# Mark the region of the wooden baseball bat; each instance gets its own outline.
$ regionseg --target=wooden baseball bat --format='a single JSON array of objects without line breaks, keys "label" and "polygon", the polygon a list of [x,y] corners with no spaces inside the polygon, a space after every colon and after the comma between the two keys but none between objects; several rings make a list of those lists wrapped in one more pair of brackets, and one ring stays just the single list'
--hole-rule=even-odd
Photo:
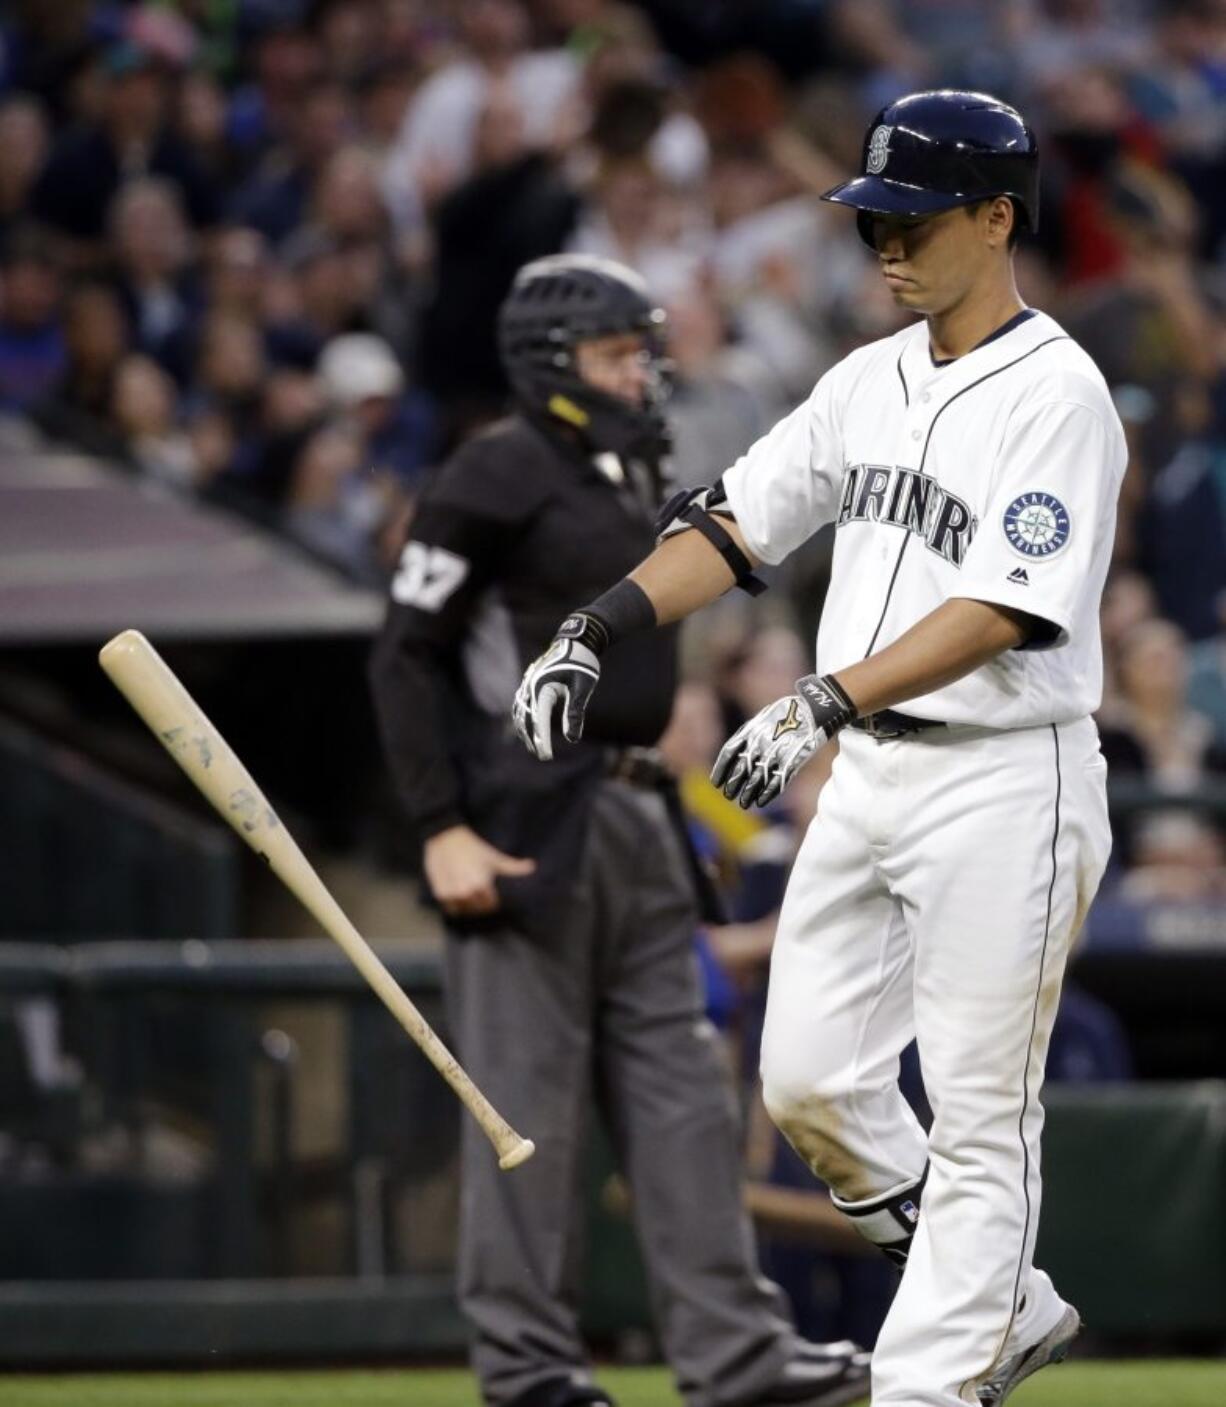
[{"label": "wooden baseball bat", "polygon": [[494,1109],[337,904],[242,763],[142,633],[126,629],[100,649],[100,665],[196,787],[269,866],[343,950],[381,1000],[448,1083],[494,1145],[501,1169],[508,1170],[531,1158],[535,1144],[519,1135]]}]

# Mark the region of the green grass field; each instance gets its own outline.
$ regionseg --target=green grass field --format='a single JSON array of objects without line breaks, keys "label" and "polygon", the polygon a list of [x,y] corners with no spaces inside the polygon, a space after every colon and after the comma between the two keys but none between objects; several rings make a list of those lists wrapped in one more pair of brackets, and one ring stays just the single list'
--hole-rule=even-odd
[{"label": "green grass field", "polygon": [[[480,1407],[470,1376],[459,1371],[387,1371],[100,1375],[63,1375],[0,1377],[0,1407]],[[1200,1361],[1144,1361],[1132,1363],[1077,1362],[1046,1370],[1017,1390],[1008,1407],[1222,1407],[1226,1402],[1226,1364]],[[616,1397],[620,1407],[679,1407],[679,1401],[661,1370],[609,1370],[600,1373],[600,1380]]]}]

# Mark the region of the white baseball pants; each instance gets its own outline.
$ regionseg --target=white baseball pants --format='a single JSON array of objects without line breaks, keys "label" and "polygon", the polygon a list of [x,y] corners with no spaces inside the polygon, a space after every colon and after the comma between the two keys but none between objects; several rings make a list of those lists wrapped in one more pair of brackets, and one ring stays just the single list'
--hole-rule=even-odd
[{"label": "white baseball pants", "polygon": [[[1040,1202],[1041,1084],[1066,958],[1103,872],[1110,848],[1103,761],[1091,718],[1009,732],[954,726],[882,742],[849,728],[790,877],[773,955],[762,1055],[764,1094],[771,1116],[839,1200],[868,1203],[915,1182],[929,1163],[918,1226],[902,1282],[877,1344],[873,1368],[873,1407],[943,1407],[976,1402],[975,1387],[1000,1356],[1028,1287],[1051,1298],[1049,1281],[1031,1268]],[[935,1121],[927,1138],[898,1089],[899,1054],[914,1035]]]}]

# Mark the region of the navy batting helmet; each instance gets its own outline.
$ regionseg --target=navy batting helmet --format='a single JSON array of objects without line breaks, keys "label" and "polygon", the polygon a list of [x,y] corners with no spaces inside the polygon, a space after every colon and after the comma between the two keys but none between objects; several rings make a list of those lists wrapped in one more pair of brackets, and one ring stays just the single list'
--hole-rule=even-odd
[{"label": "navy batting helmet", "polygon": [[863,149],[862,174],[827,191],[822,198],[858,209],[857,226],[864,241],[872,246],[872,215],[921,216],[1000,195],[1011,197],[1020,216],[1032,231],[1038,228],[1038,148],[1033,132],[1015,109],[987,94],[954,90],[933,90],[906,95],[882,109],[870,125]]},{"label": "navy batting helmet", "polygon": [[[654,460],[669,449],[661,402],[667,389],[663,363],[665,314],[651,299],[644,282],[636,272],[611,260],[579,254],[546,256],[522,267],[500,311],[498,330],[500,357],[517,398],[527,409],[545,413],[571,426],[595,450]],[[642,334],[654,373],[644,403],[635,406],[588,384],[578,372],[574,347],[583,341],[621,333]]]}]

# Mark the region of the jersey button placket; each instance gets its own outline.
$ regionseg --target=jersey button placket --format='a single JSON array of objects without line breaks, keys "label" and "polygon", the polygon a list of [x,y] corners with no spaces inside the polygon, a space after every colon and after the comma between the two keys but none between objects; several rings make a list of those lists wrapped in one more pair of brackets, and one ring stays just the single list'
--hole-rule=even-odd
[{"label": "jersey button placket", "polygon": [[911,456],[910,467],[918,469],[919,465],[915,446],[922,445],[931,427],[935,412],[932,404],[934,397],[933,392],[927,388],[916,393],[906,419],[908,448]]}]

